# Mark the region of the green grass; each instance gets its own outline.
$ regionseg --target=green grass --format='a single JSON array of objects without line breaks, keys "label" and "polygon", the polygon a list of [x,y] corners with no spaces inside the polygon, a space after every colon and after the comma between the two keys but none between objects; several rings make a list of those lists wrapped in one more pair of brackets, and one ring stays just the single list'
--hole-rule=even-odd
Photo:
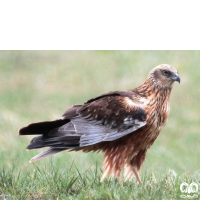
[{"label": "green grass", "polygon": [[[200,65],[200,51],[195,51],[0,51],[0,154],[0,199],[129,199],[180,199],[180,184],[185,181],[189,183],[193,181],[200,185],[200,144],[200,114]],[[25,149],[31,138],[30,136],[18,137],[18,129],[33,122],[57,119],[72,105],[83,103],[88,99],[109,91],[130,89],[136,87],[143,82],[151,69],[160,63],[169,63],[178,69],[181,79],[181,84],[175,84],[171,97],[171,112],[167,124],[154,144],[148,152],[141,173],[143,184],[142,188],[134,181],[124,183],[122,187],[115,179],[108,179],[100,184],[103,157],[101,153],[95,154],[91,153],[85,154],[81,152],[61,153],[33,164],[28,163],[29,159],[42,150],[26,152]]]},{"label": "green grass", "polygon": [[31,167],[31,172],[23,172],[16,170],[17,166],[10,169],[1,168],[0,181],[0,185],[2,197],[8,199],[86,199],[109,199],[118,200],[125,199],[123,200],[132,199],[167,199],[165,200],[174,199],[180,199],[181,192],[179,188],[181,183],[186,181],[190,183],[194,181],[198,184],[200,184],[200,173],[195,173],[192,175],[183,175],[181,176],[177,175],[175,171],[171,170],[159,176],[158,178],[152,173],[145,172],[142,178],[143,186],[141,186],[135,181],[130,182],[128,181],[120,185],[116,179],[108,179],[102,183],[100,181],[100,173],[97,164],[94,170],[90,168],[84,171],[81,171],[73,164],[64,170],[57,167],[49,160],[42,169],[36,165]]}]

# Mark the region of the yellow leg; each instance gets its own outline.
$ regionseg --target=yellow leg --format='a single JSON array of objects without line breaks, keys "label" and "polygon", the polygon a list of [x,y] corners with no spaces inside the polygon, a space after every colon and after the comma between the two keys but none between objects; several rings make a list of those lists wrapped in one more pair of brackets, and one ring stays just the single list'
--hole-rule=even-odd
[{"label": "yellow leg", "polygon": [[132,167],[132,170],[140,185],[142,185],[142,184],[139,174],[138,169],[137,171],[136,167]]},{"label": "yellow leg", "polygon": [[121,186],[123,186],[123,183],[121,175],[118,177],[117,176],[118,181]]}]

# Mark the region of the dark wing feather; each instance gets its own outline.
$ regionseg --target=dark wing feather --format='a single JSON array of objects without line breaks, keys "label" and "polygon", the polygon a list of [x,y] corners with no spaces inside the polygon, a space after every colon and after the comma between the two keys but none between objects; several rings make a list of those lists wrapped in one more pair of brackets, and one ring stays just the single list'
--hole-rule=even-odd
[{"label": "dark wing feather", "polygon": [[104,97],[106,97],[110,96],[108,97],[113,96],[122,96],[132,98],[132,97],[135,93],[134,94],[133,90],[129,90],[125,91],[112,91],[101,95],[94,98],[88,100],[86,103],[90,103],[94,101],[98,100]]},{"label": "dark wing feather", "polygon": [[75,105],[69,109],[64,113],[62,117],[64,118],[62,119],[69,119],[77,116],[77,110],[83,105]]},{"label": "dark wing feather", "polygon": [[42,134],[42,136],[33,138],[27,149],[32,149],[44,147],[50,147],[49,149],[31,159],[31,162],[38,160],[45,157],[59,152],[66,149],[73,149],[103,142],[116,140],[128,134],[132,133],[146,124],[146,115],[143,104],[139,101],[139,97],[133,91],[129,90],[130,91],[123,91],[111,92],[89,100],[84,105],[75,105],[64,113],[63,119],[50,122],[43,122],[31,124],[26,127],[22,128],[19,132],[20,135],[25,135]]},{"label": "dark wing feather", "polygon": [[146,124],[146,122],[143,122],[135,121],[134,125],[131,127],[120,131],[116,129],[114,130],[110,128],[107,126],[102,126],[102,124],[98,124],[92,121],[88,122],[87,120],[79,118],[75,118],[77,119],[73,119],[72,122],[74,125],[78,135],[79,134],[81,135],[80,140],[80,147],[92,145],[100,142],[111,141],[118,139],[126,135],[131,133],[140,128]]},{"label": "dark wing feather", "polygon": [[[101,124],[109,127],[112,129],[116,129],[121,130],[126,129],[133,126],[135,122],[135,120],[144,121],[146,120],[146,114],[144,109],[141,104],[138,103],[128,97],[116,96],[109,96],[87,103],[86,103],[77,110],[79,117],[86,119],[88,121],[93,121],[93,123]],[[132,105],[131,105],[127,103],[128,101],[132,102]]]},{"label": "dark wing feather", "polygon": [[80,147],[87,146],[102,142],[115,140],[120,138],[128,134],[132,133],[146,124],[146,114],[142,104],[140,104],[129,97],[134,95],[133,91],[127,91],[127,96],[125,92],[114,92],[106,94],[88,101],[82,105],[75,105],[63,114],[63,120],[70,120],[63,125],[55,128],[50,131],[47,135],[34,138],[30,144],[27,148],[29,149],[38,148],[46,146],[63,149]]},{"label": "dark wing feather", "polygon": [[[118,139],[142,127],[146,124],[146,115],[145,111],[141,105],[136,103],[128,97],[118,96],[108,96],[93,101],[85,104],[78,110],[79,115],[80,116],[70,120],[73,124],[77,134],[81,134],[80,141],[80,146],[86,146],[105,141],[110,141]],[[132,101],[132,103],[130,106],[127,102]]]}]

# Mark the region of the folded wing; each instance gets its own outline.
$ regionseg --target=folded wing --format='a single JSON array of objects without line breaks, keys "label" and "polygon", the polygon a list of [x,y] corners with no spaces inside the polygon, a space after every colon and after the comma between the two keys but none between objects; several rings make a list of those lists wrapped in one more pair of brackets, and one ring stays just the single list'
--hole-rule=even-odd
[{"label": "folded wing", "polygon": [[[137,130],[142,127],[146,124],[146,114],[144,109],[144,105],[138,101],[134,100],[133,96],[134,96],[133,92],[127,91],[127,93],[123,91],[122,93],[118,92],[111,92],[88,101],[82,105],[78,105],[74,106],[64,113],[62,121],[58,120],[53,122],[56,126],[51,126],[51,130],[46,129],[45,134],[41,136],[33,138],[30,144],[26,149],[32,149],[44,147],[50,147],[47,153],[50,155],[56,153],[65,149],[71,149],[83,147],[92,145],[103,142],[116,140]],[[26,135],[29,133],[34,134],[38,133],[35,131],[40,130],[39,134],[41,134],[40,125],[43,128],[42,122],[38,123],[32,124],[20,130],[20,135]],[[48,156],[43,153],[40,155],[44,157]],[[51,124],[51,122],[45,122],[45,126],[49,123]],[[59,123],[61,126],[57,127]]]}]

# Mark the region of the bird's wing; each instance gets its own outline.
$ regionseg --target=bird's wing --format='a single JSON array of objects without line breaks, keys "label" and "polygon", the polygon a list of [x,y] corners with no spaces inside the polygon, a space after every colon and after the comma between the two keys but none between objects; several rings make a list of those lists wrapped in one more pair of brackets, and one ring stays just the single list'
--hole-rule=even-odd
[{"label": "bird's wing", "polygon": [[[40,148],[46,146],[52,147],[58,149],[62,149],[82,147],[87,146],[106,141],[112,141],[120,138],[128,134],[132,133],[146,124],[146,115],[145,110],[143,104],[138,101],[138,98],[134,98],[134,91],[128,91],[127,93],[123,91],[124,92],[111,92],[90,100],[82,105],[76,105],[69,109],[64,113],[63,118],[64,123],[58,127],[57,125],[47,133],[46,132],[41,136],[33,138],[30,144],[27,148],[28,149]],[[31,132],[33,134],[39,131],[37,123],[24,128],[20,132],[21,134],[30,133],[30,130],[28,129],[35,130]],[[45,122],[45,128],[47,123]],[[39,124],[41,128],[41,123],[39,123]],[[32,128],[37,127],[34,129]],[[43,131],[43,125],[42,128]]]},{"label": "bird's wing", "polygon": [[[92,102],[96,101],[105,97],[121,96],[126,97],[132,98],[135,94],[136,95],[133,91],[134,90],[127,90],[125,91],[112,91],[101,95],[94,98],[90,99],[86,102],[85,102],[84,106],[85,105]],[[64,113],[62,117],[64,118],[62,119],[69,119],[73,117],[78,116],[78,111],[77,113],[78,108],[79,108],[83,105],[75,105],[69,109]]]},{"label": "bird's wing", "polygon": [[[123,94],[119,94],[119,92],[115,92],[113,93],[109,93],[90,100],[81,106],[76,109],[76,114],[72,119],[71,117],[71,122],[59,128],[57,131],[65,135],[67,140],[67,135],[80,136],[80,147],[92,145],[101,142],[106,141],[110,141],[118,139],[128,134],[133,132],[142,127],[146,124],[146,115],[142,102],[141,105],[138,101],[134,101],[133,98],[130,98],[130,92],[127,96],[123,91]],[[68,112],[63,115],[66,117]],[[67,132],[70,134],[66,134]]]}]

